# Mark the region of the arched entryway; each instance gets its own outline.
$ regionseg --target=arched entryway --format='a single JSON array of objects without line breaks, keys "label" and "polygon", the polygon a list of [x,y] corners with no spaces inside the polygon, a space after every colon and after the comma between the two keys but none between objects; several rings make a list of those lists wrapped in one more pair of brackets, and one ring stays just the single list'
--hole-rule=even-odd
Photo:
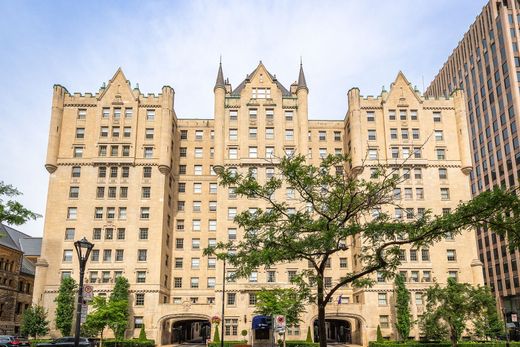
[{"label": "arched entryway", "polygon": [[[336,319],[326,319],[325,325],[327,337],[327,342],[334,343],[352,343],[352,328],[351,324],[348,320]],[[314,338],[315,342],[319,342],[318,323],[316,319],[314,322]]]},{"label": "arched entryway", "polygon": [[210,339],[211,333],[211,326],[209,317],[202,315],[179,314],[179,315],[166,316],[161,318],[159,326],[161,327],[161,331],[160,335],[161,339],[161,345],[176,344],[205,344],[208,339]]},{"label": "arched entryway", "polygon": [[[352,313],[336,313],[334,314],[326,314],[326,325],[327,339],[329,343],[349,344],[358,345],[368,345],[368,341],[366,339],[366,321],[362,316]],[[319,337],[317,323],[317,316],[314,316],[312,320],[313,324],[313,336],[315,341],[318,341]]]}]

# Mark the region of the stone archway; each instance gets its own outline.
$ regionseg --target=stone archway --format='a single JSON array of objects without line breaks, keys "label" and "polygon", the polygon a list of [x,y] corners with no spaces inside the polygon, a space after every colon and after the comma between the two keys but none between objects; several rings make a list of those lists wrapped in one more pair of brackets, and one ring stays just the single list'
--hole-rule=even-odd
[{"label": "stone archway", "polygon": [[[330,342],[345,343],[359,345],[368,345],[368,341],[366,341],[366,336],[367,332],[366,327],[366,319],[360,315],[348,313],[335,313],[333,314],[326,314],[327,338]],[[312,319],[314,329],[313,334],[315,341],[318,335],[316,322],[318,318],[316,314]]]},{"label": "stone archway", "polygon": [[159,334],[159,339],[160,345],[187,343],[205,343],[206,339],[210,338],[211,334],[211,325],[209,316],[201,314],[181,313],[166,315],[160,318],[157,325],[160,329]]}]

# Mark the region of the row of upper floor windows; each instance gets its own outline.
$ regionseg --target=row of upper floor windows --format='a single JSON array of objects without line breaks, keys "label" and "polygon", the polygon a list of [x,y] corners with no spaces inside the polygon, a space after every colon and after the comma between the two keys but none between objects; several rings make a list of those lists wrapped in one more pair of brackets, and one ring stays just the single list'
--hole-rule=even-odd
[{"label": "row of upper floor windows", "polygon": [[[398,110],[392,109],[388,111],[388,120],[393,121],[399,120],[404,121],[410,120],[413,121],[419,121],[418,110],[412,110],[400,109]],[[376,122],[376,115],[375,111],[367,111],[365,114],[367,122]],[[434,123],[442,122],[442,113],[439,111],[434,111],[432,114],[432,119]]]},{"label": "row of upper floor windows", "polygon": [[[368,141],[377,141],[377,133],[376,129],[367,129],[367,137]],[[434,132],[434,137],[435,141],[444,141],[444,130],[435,129]],[[408,128],[401,128],[401,137],[404,141],[410,139],[410,133]],[[390,128],[390,139],[398,139],[398,128]],[[418,128],[412,128],[412,139],[420,139],[420,132]]]},{"label": "row of upper floor windows", "polygon": [[[120,156],[125,157],[130,157],[130,151],[131,145],[109,145],[111,146],[105,145],[98,145],[98,157],[104,157],[108,154],[112,157],[116,157]],[[143,157],[149,159],[154,157],[154,146],[144,146],[143,149]],[[73,158],[82,158],[84,153],[84,146],[73,146]]]},{"label": "row of upper floor windows", "polygon": [[[406,147],[390,147],[390,154],[392,159],[400,159],[398,158],[407,159],[419,159],[423,158],[423,153],[421,147],[413,147],[413,148],[404,146]],[[446,148],[435,148],[434,152],[436,160],[446,160]],[[376,148],[368,148],[368,159],[375,160],[379,159],[379,150]]]},{"label": "row of upper floor windows", "polygon": [[[130,107],[120,108],[122,107],[103,107],[101,111],[101,119],[109,119],[111,118],[116,121],[121,119],[124,114],[124,119],[132,119],[134,114],[134,109]],[[79,108],[77,111],[77,120],[85,120],[87,117],[87,109],[83,108]],[[155,120],[155,109],[147,109],[146,111],[145,118],[147,121],[151,121]]]},{"label": "row of upper floor windows", "polygon": [[[110,126],[100,126],[100,138],[108,138],[110,133],[112,138],[117,138],[117,139],[121,137],[121,126],[112,126],[110,131]],[[75,130],[75,139],[85,139],[85,127],[77,127]],[[145,128],[145,133],[144,140],[154,140],[154,128]],[[123,138],[130,138],[132,133],[132,127],[128,126],[122,127],[123,133]]]},{"label": "row of upper floor windows", "polygon": [[[94,207],[94,220],[100,220],[104,218],[111,220],[113,219],[126,220],[127,218],[127,207]],[[67,207],[67,220],[77,220],[78,214],[78,207]],[[141,220],[150,220],[150,207],[140,207],[139,213],[138,215]]]}]

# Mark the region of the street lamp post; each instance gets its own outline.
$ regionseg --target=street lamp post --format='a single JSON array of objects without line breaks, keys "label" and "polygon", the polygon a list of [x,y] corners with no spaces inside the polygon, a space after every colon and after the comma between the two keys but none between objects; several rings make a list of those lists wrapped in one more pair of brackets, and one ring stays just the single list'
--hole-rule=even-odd
[{"label": "street lamp post", "polygon": [[225,315],[225,292],[226,272],[226,260],[224,257],[223,264],[223,274],[222,278],[223,282],[222,287],[222,300],[221,315],[222,319],[221,320],[222,325],[221,332],[222,330],[221,337],[221,347],[224,347],[225,330],[225,321],[224,323]]},{"label": "street lamp post", "polygon": [[77,306],[76,315],[74,343],[75,347],[79,346],[80,331],[81,319],[82,308],[83,302],[83,282],[86,263],[87,263],[90,253],[94,246],[94,244],[90,243],[84,236],[84,238],[73,243],[78,255],[80,271],[80,276],[79,285]]}]

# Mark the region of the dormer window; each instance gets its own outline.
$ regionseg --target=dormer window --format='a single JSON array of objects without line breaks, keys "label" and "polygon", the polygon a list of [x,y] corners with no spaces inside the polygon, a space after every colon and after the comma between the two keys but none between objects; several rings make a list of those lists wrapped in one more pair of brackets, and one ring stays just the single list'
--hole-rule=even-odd
[{"label": "dormer window", "polygon": [[252,98],[255,99],[262,99],[271,98],[271,92],[270,88],[253,88],[252,91]]}]

